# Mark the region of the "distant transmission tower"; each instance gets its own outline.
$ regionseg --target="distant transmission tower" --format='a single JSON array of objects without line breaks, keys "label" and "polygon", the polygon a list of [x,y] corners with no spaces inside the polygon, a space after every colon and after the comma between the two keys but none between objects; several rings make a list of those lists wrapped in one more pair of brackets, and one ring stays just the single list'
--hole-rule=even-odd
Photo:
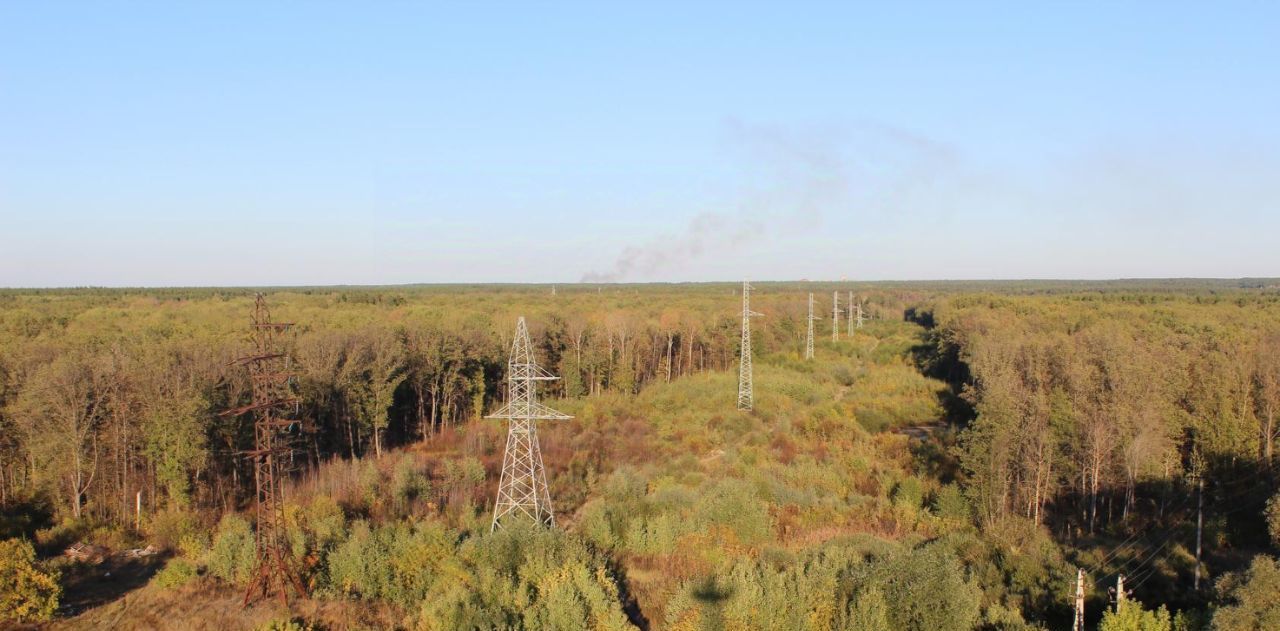
[{"label": "distant transmission tower", "polygon": [[753,373],[750,326],[750,318],[763,315],[750,310],[750,292],[752,288],[748,281],[744,281],[742,296],[742,336],[740,350],[740,370],[737,409],[749,411],[753,409],[753,386],[752,381]]},{"label": "distant transmission tower", "polygon": [[250,404],[223,412],[222,416],[236,416],[252,412],[254,420],[255,448],[245,454],[253,461],[256,490],[256,568],[244,601],[244,606],[275,592],[286,606],[288,602],[287,590],[292,587],[300,597],[307,593],[298,576],[288,562],[289,550],[285,529],[282,468],[292,454],[285,432],[301,422],[283,417],[287,410],[296,413],[298,402],[291,389],[293,379],[288,354],[283,350],[279,339],[292,325],[288,323],[272,322],[263,294],[257,294],[252,319],[253,354],[239,359],[235,363],[248,368],[253,399]]},{"label": "distant transmission tower", "polygon": [[840,323],[840,315],[841,311],[839,305],[838,291],[833,291],[833,315],[832,338],[833,342],[838,342]]},{"label": "distant transmission tower", "polygon": [[509,420],[509,428],[501,476],[491,528],[496,531],[508,515],[529,519],[539,524],[550,527],[555,525],[540,447],[536,431],[536,420],[562,420],[572,418],[537,402],[536,382],[559,379],[536,364],[533,356],[525,319],[520,316],[508,364],[508,389],[506,406],[484,418]]},{"label": "distant transmission tower", "polygon": [[808,299],[807,334],[806,338],[805,359],[814,359],[814,321],[821,318],[815,315],[814,308],[814,297],[813,293],[809,293]]},{"label": "distant transmission tower", "polygon": [[863,310],[861,301],[859,301],[856,308],[856,326],[859,330],[863,327],[864,319]]},{"label": "distant transmission tower", "polygon": [[[854,311],[851,309],[847,309],[847,335],[852,336],[854,332]],[[850,305],[854,304],[853,295],[853,291],[848,291],[848,304]]]}]

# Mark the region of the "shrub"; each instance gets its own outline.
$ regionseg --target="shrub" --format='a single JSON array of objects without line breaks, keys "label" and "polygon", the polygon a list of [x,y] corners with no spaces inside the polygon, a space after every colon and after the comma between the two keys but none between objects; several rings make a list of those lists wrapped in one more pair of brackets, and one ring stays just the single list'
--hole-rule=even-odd
[{"label": "shrub", "polygon": [[467,457],[446,461],[444,469],[444,480],[441,499],[451,508],[469,508],[472,502],[474,491],[485,480],[485,470],[482,463],[474,457]]},{"label": "shrub", "polygon": [[515,522],[498,531],[470,539],[459,548],[458,559],[462,565],[453,567],[448,579],[434,581],[430,592],[423,598],[416,625],[420,629],[498,628],[619,630],[631,628],[620,605],[618,588],[604,561],[578,540],[560,531]]},{"label": "shrub", "polygon": [[895,487],[892,493],[892,499],[895,505],[913,509],[919,509],[922,503],[924,495],[924,489],[920,480],[914,477],[907,477],[898,483]]},{"label": "shrub", "polygon": [[1130,599],[1124,601],[1114,610],[1107,610],[1104,615],[1098,627],[1099,631],[1172,631],[1171,615],[1163,605],[1156,611],[1146,611],[1139,602]]},{"label": "shrub", "polygon": [[874,587],[858,591],[856,596],[849,602],[847,612],[847,623],[844,628],[866,631],[890,631],[894,628],[890,624],[888,617],[888,607],[881,592]]},{"label": "shrub", "polygon": [[889,606],[889,619],[892,628],[917,631],[966,631],[973,628],[979,614],[979,589],[966,580],[964,571],[955,555],[940,545],[932,544],[896,558],[880,566],[876,574],[876,580]]},{"label": "shrub", "polygon": [[64,548],[76,542],[84,539],[92,527],[87,520],[79,520],[67,518],[48,528],[37,530],[35,537],[35,543],[45,551],[60,551]]},{"label": "shrub", "polygon": [[841,363],[834,365],[831,369],[831,373],[834,380],[838,383],[844,386],[852,386],[855,381],[855,376],[852,369],[848,364]]},{"label": "shrub", "polygon": [[726,479],[718,482],[702,497],[696,508],[696,521],[701,529],[705,530],[712,526],[723,526],[733,531],[739,541],[747,545],[759,544],[771,539],[773,532],[772,521],[765,504],[757,495],[755,489],[744,481],[732,479]]},{"label": "shrub", "polygon": [[454,555],[453,543],[449,534],[437,523],[423,522],[412,526],[402,523],[375,528],[362,521],[353,526],[349,536],[327,556],[329,585],[341,593],[369,600],[384,599],[406,606],[421,602],[437,576],[439,562]]},{"label": "shrub", "polygon": [[1280,629],[1280,560],[1264,555],[1257,555],[1245,572],[1227,574],[1220,579],[1216,587],[1225,604],[1212,615],[1212,628],[1216,631],[1242,631],[1256,629]]},{"label": "shrub", "polygon": [[47,620],[51,618],[57,609],[61,591],[57,573],[45,572],[36,566],[34,549],[28,541],[20,539],[0,540],[0,619],[16,620],[21,622]]},{"label": "shrub", "polygon": [[148,532],[153,540],[161,547],[168,549],[178,549],[184,538],[199,534],[200,526],[192,512],[183,510],[169,510],[155,514],[147,526]]},{"label": "shrub", "polygon": [[430,490],[429,480],[419,469],[412,454],[406,454],[396,463],[391,482],[391,493],[398,511],[407,511],[412,502],[420,498],[427,497]]},{"label": "shrub", "polygon": [[971,518],[971,514],[969,504],[962,491],[957,485],[947,484],[940,489],[933,495],[932,508],[935,515],[940,518],[957,523],[968,523]]},{"label": "shrub", "polygon": [[180,555],[190,560],[199,560],[204,558],[208,553],[210,549],[210,542],[208,534],[201,532],[187,534],[182,537],[178,544],[177,550]]},{"label": "shrub", "polygon": [[299,618],[284,618],[282,619],[275,619],[256,627],[255,631],[318,631],[317,627]]},{"label": "shrub", "polygon": [[221,521],[207,560],[208,568],[211,574],[225,581],[236,584],[246,583],[252,575],[256,561],[256,547],[254,535],[247,521],[238,515],[228,513]]},{"label": "shrub", "polygon": [[152,579],[152,583],[162,588],[173,588],[182,586],[197,578],[198,572],[195,563],[185,558],[176,558],[169,561]]}]

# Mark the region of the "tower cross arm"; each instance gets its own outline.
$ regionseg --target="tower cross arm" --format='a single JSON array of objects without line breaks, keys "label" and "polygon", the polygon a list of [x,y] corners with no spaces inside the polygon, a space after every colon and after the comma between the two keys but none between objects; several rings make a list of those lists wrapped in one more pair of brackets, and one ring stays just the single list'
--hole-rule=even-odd
[{"label": "tower cross arm", "polygon": [[550,373],[540,366],[534,363],[518,363],[509,365],[509,370],[514,378],[545,381],[559,380],[559,377]]},{"label": "tower cross arm", "polygon": [[525,419],[548,420],[566,420],[574,417],[564,414],[540,403],[534,402],[518,402],[516,403],[509,403],[500,409],[485,416],[486,419]]}]

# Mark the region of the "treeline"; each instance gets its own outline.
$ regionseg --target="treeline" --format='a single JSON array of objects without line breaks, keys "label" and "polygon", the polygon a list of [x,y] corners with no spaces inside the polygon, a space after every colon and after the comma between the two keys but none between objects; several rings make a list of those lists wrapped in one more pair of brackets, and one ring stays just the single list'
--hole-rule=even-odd
[{"label": "treeline", "polygon": [[1213,502],[1240,510],[1242,502],[1255,502],[1250,511],[1255,516],[1274,485],[1275,446],[1280,431],[1280,309],[1274,294],[1240,294],[1222,297],[1151,295],[1141,302],[1120,296],[1078,295],[1030,298],[989,295],[967,295],[941,299],[913,315],[933,327],[926,367],[938,375],[952,375],[975,416],[961,435],[959,453],[973,504],[988,524],[1012,513],[1056,526],[1068,534],[1088,533],[1141,516],[1152,518],[1190,507],[1191,485],[1203,476]]},{"label": "treeline", "polygon": [[[70,292],[7,292],[0,303],[0,503],[51,501],[52,513],[133,523],[138,492],[145,511],[192,505],[234,509],[252,483],[250,469],[239,454],[251,445],[252,431],[245,419],[222,417],[220,412],[248,401],[248,377],[232,360],[246,353],[251,295],[220,290],[170,290],[153,293],[88,289]],[[564,379],[549,386],[546,397],[583,397],[636,392],[646,384],[736,365],[738,340],[737,287],[728,285],[713,290],[678,287],[553,294],[541,289],[506,287],[444,291],[437,289],[278,292],[269,296],[276,319],[297,323],[290,347],[304,426],[297,436],[296,467],[310,466],[331,457],[378,455],[387,447],[419,441],[473,419],[501,397],[507,354],[517,315],[527,315],[540,360]],[[803,300],[793,293],[761,293],[756,304],[773,320],[757,330],[756,352],[798,352],[803,339]],[[881,296],[871,303],[886,312],[893,297]]]}]

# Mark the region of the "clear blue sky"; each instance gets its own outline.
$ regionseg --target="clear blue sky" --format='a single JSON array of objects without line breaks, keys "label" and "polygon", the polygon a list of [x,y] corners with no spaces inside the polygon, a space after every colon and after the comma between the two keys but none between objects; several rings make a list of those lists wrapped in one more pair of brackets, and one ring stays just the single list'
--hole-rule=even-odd
[{"label": "clear blue sky", "polygon": [[1280,276],[1280,3],[776,3],[506,3],[216,3],[8,2],[0,5],[0,286],[303,284],[508,281],[793,279],[1064,278]]}]

